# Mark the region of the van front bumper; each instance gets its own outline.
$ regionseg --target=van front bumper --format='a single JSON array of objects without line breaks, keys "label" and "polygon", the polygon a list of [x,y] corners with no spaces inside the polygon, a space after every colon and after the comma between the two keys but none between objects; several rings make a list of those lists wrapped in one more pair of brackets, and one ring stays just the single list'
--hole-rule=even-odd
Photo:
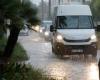
[{"label": "van front bumper", "polygon": [[94,43],[89,44],[91,45],[65,45],[61,43],[56,43],[55,48],[56,49],[54,49],[56,54],[59,55],[69,55],[82,54],[94,54],[94,56],[96,52],[97,54],[97,46],[96,42]]}]

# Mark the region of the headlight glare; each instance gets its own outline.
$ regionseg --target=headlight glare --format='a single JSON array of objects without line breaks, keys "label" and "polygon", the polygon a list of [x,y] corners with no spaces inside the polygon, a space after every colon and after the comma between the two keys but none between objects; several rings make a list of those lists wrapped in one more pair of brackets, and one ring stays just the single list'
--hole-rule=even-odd
[{"label": "headlight glare", "polygon": [[44,32],[42,31],[44,30],[40,29],[40,33]]},{"label": "headlight glare", "polygon": [[64,38],[60,35],[57,35],[57,40],[62,40]]},{"label": "headlight glare", "polygon": [[39,31],[40,29],[41,28],[37,25],[35,28],[36,31]]},{"label": "headlight glare", "polygon": [[91,37],[92,41],[94,39],[96,39],[96,35],[92,35]]},{"label": "headlight glare", "polygon": [[49,34],[49,32],[47,30],[44,34],[46,35],[44,36],[48,36]]}]

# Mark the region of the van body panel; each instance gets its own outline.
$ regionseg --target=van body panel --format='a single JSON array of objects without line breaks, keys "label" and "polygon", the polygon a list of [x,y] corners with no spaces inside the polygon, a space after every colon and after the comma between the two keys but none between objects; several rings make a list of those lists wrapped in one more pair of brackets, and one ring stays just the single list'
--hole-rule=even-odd
[{"label": "van body panel", "polygon": [[59,33],[57,34],[60,34],[67,39],[72,40],[78,40],[87,39],[91,37],[91,36],[95,34],[95,30],[93,29],[60,29],[56,31]]},{"label": "van body panel", "polygon": [[68,15],[87,15],[88,17],[88,15],[92,16],[91,10],[90,9],[88,5],[65,5],[67,6],[63,5],[59,5],[57,8],[56,16],[57,14],[57,16]]}]

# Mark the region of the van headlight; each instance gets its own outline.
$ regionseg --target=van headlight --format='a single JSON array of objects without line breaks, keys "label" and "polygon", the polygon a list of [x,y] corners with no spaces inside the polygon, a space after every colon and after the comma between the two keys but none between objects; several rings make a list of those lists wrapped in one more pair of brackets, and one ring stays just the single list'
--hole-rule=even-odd
[{"label": "van headlight", "polygon": [[91,41],[92,40],[96,39],[96,35],[92,35],[91,37]]},{"label": "van headlight", "polygon": [[59,41],[63,40],[63,37],[61,35],[57,35],[57,40],[61,40]]},{"label": "van headlight", "polygon": [[47,30],[44,34],[45,36],[49,36],[49,32]]}]

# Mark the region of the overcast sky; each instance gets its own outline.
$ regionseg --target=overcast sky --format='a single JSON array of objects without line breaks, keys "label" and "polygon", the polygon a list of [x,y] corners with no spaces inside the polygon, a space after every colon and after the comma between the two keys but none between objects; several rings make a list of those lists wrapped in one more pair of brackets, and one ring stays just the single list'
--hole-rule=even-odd
[{"label": "overcast sky", "polygon": [[[38,5],[41,1],[42,0],[31,0],[32,2]],[[49,0],[45,0],[43,1],[47,1]]]}]

